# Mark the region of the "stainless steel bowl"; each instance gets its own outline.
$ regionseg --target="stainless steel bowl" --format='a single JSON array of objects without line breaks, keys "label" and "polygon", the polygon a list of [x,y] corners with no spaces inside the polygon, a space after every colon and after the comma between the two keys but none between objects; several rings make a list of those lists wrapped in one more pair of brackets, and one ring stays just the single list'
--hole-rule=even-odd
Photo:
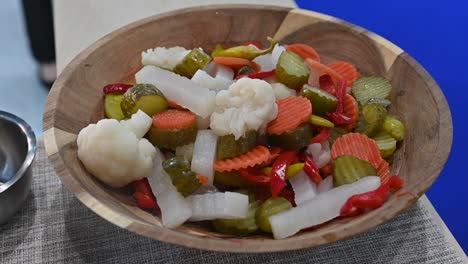
[{"label": "stainless steel bowl", "polygon": [[0,110],[0,224],[7,222],[18,210],[24,202],[29,194],[32,178],[32,172],[31,167],[35,156],[36,148],[36,139],[33,130],[25,121],[14,115]]}]

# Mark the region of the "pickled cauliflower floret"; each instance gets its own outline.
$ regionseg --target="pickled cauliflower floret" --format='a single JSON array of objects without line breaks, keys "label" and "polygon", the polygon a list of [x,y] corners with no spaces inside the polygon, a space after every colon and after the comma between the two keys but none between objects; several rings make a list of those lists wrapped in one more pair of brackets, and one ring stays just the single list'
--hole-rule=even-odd
[{"label": "pickled cauliflower floret", "polygon": [[274,93],[277,101],[278,100],[284,99],[286,98],[297,95],[295,90],[289,88],[283,84],[281,83],[272,83],[271,85],[274,91]]},{"label": "pickled cauliflower floret", "polygon": [[258,130],[277,117],[277,106],[273,89],[270,84],[262,80],[246,78],[243,78],[232,84],[227,90],[222,90],[216,95],[215,112],[211,115],[210,126],[214,133],[219,136],[233,134],[237,140],[248,130]]},{"label": "pickled cauliflower floret", "polygon": [[157,47],[153,49],[149,49],[142,52],[142,63],[144,66],[151,65],[159,67],[170,70],[173,70],[177,64],[179,64],[183,59],[190,51],[182,47],[177,46],[169,48],[161,47]]},{"label": "pickled cauliflower floret", "polygon": [[[143,112],[140,111],[132,116],[133,122],[132,126],[127,126],[131,123],[124,124],[114,119],[105,119],[101,120],[96,124],[91,124],[81,130],[77,137],[78,151],[78,156],[87,170],[97,178],[109,185],[116,188],[122,187],[134,181],[151,175],[152,171],[153,163],[156,153],[154,146],[146,139],[140,137],[143,128],[149,129],[151,125],[151,118],[147,119],[142,117]],[[136,122],[143,122],[137,126]],[[139,135],[137,137],[136,131]]]}]

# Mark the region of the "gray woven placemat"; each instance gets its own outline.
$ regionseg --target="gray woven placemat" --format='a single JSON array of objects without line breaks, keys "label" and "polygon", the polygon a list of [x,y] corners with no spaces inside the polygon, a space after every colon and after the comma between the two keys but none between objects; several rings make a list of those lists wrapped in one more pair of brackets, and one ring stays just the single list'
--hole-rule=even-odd
[{"label": "gray woven placemat", "polygon": [[417,204],[391,221],[364,234],[348,240],[316,248],[288,252],[261,254],[228,254],[190,249],[144,238],[117,227],[100,218],[85,207],[64,188],[48,163],[42,142],[40,142],[34,168],[34,178],[32,191],[24,207],[8,224],[0,227],[0,264],[17,263],[222,263],[226,264],[235,263],[389,263],[462,263],[462,260],[445,238],[441,231],[430,215],[421,204]]}]

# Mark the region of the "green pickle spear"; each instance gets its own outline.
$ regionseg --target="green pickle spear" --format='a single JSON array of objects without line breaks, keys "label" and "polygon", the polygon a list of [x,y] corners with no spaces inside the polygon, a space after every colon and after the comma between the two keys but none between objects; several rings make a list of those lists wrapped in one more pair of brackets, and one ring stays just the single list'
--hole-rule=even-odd
[{"label": "green pickle spear", "polygon": [[307,98],[311,103],[313,107],[313,111],[314,115],[322,116],[328,112],[333,112],[336,110],[337,102],[337,98],[331,94],[321,89],[313,87],[307,84],[304,84],[300,92],[300,95]]},{"label": "green pickle spear", "polygon": [[362,107],[361,110],[358,121],[355,131],[369,136],[374,136],[381,128],[384,121],[386,117],[387,113],[385,106],[375,103],[367,104]]},{"label": "green pickle spear", "polygon": [[217,146],[216,159],[224,159],[233,157],[238,156],[245,153],[249,151],[257,145],[257,132],[254,130],[250,130],[245,133],[245,135],[236,140],[235,139],[234,135],[230,135],[220,136],[218,139]]},{"label": "green pickle spear", "polygon": [[287,210],[293,207],[292,206],[291,203],[286,199],[282,197],[272,197],[265,201],[260,207],[257,211],[256,216],[256,222],[260,229],[263,231],[271,233],[272,231],[269,219],[269,217]]},{"label": "green pickle spear", "polygon": [[273,145],[289,150],[298,150],[310,144],[310,140],[313,136],[313,132],[311,124],[306,123],[293,130],[288,131],[279,135],[268,135],[268,139]]},{"label": "green pickle spear", "polygon": [[123,95],[121,94],[106,94],[105,97],[104,108],[106,117],[111,119],[122,120],[126,118],[121,108],[121,103],[123,99]]},{"label": "green pickle spear", "polygon": [[163,168],[168,174],[171,178],[173,184],[181,194],[185,197],[189,195],[195,191],[201,186],[201,182],[199,180],[197,176],[194,172],[190,170],[190,163],[183,157],[179,156],[175,156],[166,160],[162,164]]},{"label": "green pickle spear", "polygon": [[194,74],[195,74],[197,70],[202,69],[211,61],[211,57],[202,50],[203,49],[198,48],[194,48],[187,54],[181,62],[177,65],[176,66],[173,71],[176,73],[180,75],[188,78],[192,78]]},{"label": "green pickle spear", "polygon": [[333,175],[335,186],[339,186],[352,183],[366,176],[376,176],[377,172],[375,168],[368,162],[349,155],[343,155],[336,158],[333,162]]},{"label": "green pickle spear", "polygon": [[405,127],[403,123],[399,120],[395,118],[387,116],[384,121],[382,126],[383,130],[389,134],[395,139],[399,141],[403,140],[405,135]]},{"label": "green pickle spear", "polygon": [[290,88],[295,89],[299,89],[308,82],[309,75],[310,71],[302,58],[292,52],[284,51],[280,56],[277,65],[275,73],[277,80]]},{"label": "green pickle spear", "polygon": [[267,38],[271,46],[262,50],[255,47],[249,45],[247,46],[238,46],[224,49],[219,43],[215,48],[211,55],[213,57],[233,57],[242,58],[246,59],[251,60],[261,55],[267,54],[272,52],[276,43],[274,39],[270,37]]},{"label": "green pickle spear", "polygon": [[123,113],[126,117],[130,117],[139,110],[141,110],[150,116],[163,111],[167,109],[168,105],[167,101],[163,94],[154,86],[150,84],[135,84],[132,88],[128,89],[124,94],[120,105]]}]

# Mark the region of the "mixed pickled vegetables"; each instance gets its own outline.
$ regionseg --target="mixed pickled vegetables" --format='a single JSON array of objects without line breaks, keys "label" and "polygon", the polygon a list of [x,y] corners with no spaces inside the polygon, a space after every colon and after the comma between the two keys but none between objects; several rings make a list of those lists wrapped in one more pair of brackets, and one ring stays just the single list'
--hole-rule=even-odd
[{"label": "mixed pickled vegetables", "polygon": [[183,47],[158,47],[142,52],[142,68],[135,75],[136,84],[111,84],[104,87],[104,111],[107,118],[83,128],[78,137],[78,156],[86,169],[98,179],[114,188],[131,187],[137,206],[148,211],[160,210],[163,225],[169,228],[177,227],[187,221],[209,221],[215,231],[231,236],[244,236],[255,233],[271,233],[276,240],[289,237],[303,229],[316,227],[338,217],[352,217],[380,207],[391,194],[402,187],[403,181],[392,173],[388,162],[405,136],[405,124],[396,116],[390,116],[392,84],[381,76],[361,76],[357,68],[349,62],[339,61],[325,64],[314,47],[301,43],[281,44],[268,37],[268,47],[264,47],[258,42],[250,42],[240,46],[228,47],[217,45],[211,53],[200,47],[189,50]]}]

